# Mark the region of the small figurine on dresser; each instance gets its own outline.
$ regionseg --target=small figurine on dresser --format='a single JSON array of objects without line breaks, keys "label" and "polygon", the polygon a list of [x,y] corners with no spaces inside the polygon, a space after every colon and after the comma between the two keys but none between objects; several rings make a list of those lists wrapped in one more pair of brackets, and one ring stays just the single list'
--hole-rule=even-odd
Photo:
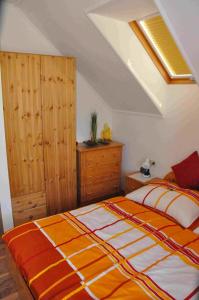
[{"label": "small figurine on dresser", "polygon": [[108,124],[109,123],[104,123],[104,126],[101,132],[101,138],[99,139],[99,143],[106,145],[106,144],[110,144],[110,143],[112,140],[112,133],[110,128]]},{"label": "small figurine on dresser", "polygon": [[151,173],[150,172],[151,166],[155,165],[155,162],[151,160],[148,158],[146,158],[144,162],[142,164],[140,168],[140,172],[143,176],[144,177],[149,178],[151,177]]},{"label": "small figurine on dresser", "polygon": [[101,132],[101,138],[102,140],[106,140],[111,141],[112,139],[112,133],[110,128],[108,124],[109,123],[104,123],[104,126]]}]

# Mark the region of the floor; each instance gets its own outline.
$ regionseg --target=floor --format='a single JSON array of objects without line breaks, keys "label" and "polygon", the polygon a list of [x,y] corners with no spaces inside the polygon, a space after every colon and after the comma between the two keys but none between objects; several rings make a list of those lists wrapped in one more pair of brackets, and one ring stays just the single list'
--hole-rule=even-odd
[{"label": "floor", "polygon": [[8,267],[7,266],[5,248],[3,242],[0,237],[0,299],[7,300],[21,300],[18,295],[17,290],[15,283],[10,274],[8,271]]}]

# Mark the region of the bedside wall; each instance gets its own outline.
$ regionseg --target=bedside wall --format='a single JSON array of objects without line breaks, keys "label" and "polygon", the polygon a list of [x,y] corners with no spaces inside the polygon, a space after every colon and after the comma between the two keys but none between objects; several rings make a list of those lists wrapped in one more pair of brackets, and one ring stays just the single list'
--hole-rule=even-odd
[{"label": "bedside wall", "polygon": [[112,110],[88,83],[82,75],[78,71],[77,78],[77,141],[80,142],[90,138],[90,116],[92,112],[96,111],[98,114],[98,136],[99,136],[105,122],[108,122],[109,126],[112,127]]},{"label": "bedside wall", "polygon": [[171,166],[184,158],[196,150],[199,150],[198,130],[199,126],[199,87],[196,85],[188,85],[184,86],[184,92],[176,102],[173,98],[167,100],[167,112],[164,118],[131,113],[115,112],[113,114],[113,122],[114,134],[117,139],[125,144],[124,150],[123,171],[130,171],[139,169],[140,165],[146,157],[148,157],[156,161],[155,167],[152,167],[152,172],[157,176],[163,176],[169,171]]}]

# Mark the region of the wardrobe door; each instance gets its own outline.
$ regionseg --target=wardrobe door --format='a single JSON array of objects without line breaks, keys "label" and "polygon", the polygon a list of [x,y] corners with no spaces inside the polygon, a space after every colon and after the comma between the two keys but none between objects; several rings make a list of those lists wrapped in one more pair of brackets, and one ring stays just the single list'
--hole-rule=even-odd
[{"label": "wardrobe door", "polygon": [[19,224],[32,219],[46,215],[45,185],[44,176],[43,142],[42,129],[41,96],[40,95],[40,56],[23,54],[9,53],[0,53],[1,63],[2,85],[6,134],[7,152],[13,212],[15,224]]},{"label": "wardrobe door", "polygon": [[48,213],[53,214],[70,209],[75,208],[76,204],[76,137],[75,114],[75,60],[71,58],[48,56],[41,56],[41,78],[42,100],[43,135],[44,141],[45,182],[46,184],[46,194]]}]

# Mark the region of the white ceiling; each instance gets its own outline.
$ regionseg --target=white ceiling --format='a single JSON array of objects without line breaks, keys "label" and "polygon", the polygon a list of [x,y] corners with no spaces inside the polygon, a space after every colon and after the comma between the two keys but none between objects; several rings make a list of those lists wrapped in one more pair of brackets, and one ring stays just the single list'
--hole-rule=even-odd
[{"label": "white ceiling", "polygon": [[[117,52],[94,25],[88,17],[89,12],[107,17],[111,20],[116,19],[122,22],[127,22],[135,17],[138,18],[156,12],[157,8],[153,0],[67,0],[6,0],[18,6],[26,16],[55,47],[61,54],[77,57],[79,71],[103,98],[113,109],[153,114],[159,115],[160,111],[151,99],[152,90],[148,86],[148,92],[124,63]],[[182,41],[178,46],[185,45],[184,50],[191,53],[195,60],[193,66],[198,64],[198,55],[197,48],[189,45],[195,45],[194,40],[197,41],[197,25],[194,32],[191,26],[192,22],[189,22],[189,29],[192,34],[188,35],[182,34],[183,30],[183,22],[177,24],[172,24]],[[191,20],[193,15],[196,25],[198,24],[197,14],[193,12],[199,8],[198,1],[190,0],[188,5],[185,0],[175,0],[174,4],[179,8],[175,10],[176,15],[179,11],[183,11],[179,4],[184,3],[183,18],[185,18],[188,11],[188,19]],[[162,84],[156,87],[161,86],[161,93],[164,97],[181,97],[187,87],[181,85],[173,87],[162,82]],[[167,0],[154,0],[158,4],[162,3],[170,5],[170,15],[172,15],[172,9],[173,1]],[[169,21],[165,14],[166,10],[162,11],[161,5],[158,5],[166,21]],[[151,79],[156,83],[156,78],[151,75]],[[143,69],[147,67],[151,62],[147,64],[145,62]],[[139,61],[144,55],[140,53]],[[186,43],[186,40],[192,43]]]},{"label": "white ceiling", "polygon": [[139,19],[149,15],[152,14],[156,13],[158,11],[156,5],[155,5],[153,0],[121,0],[116,0],[112,1],[106,1],[103,5],[99,6],[99,4],[96,9],[92,9],[92,13],[95,13],[95,11],[99,14],[119,20],[127,22],[131,21],[134,19]]},{"label": "white ceiling", "polygon": [[[12,3],[15,3],[38,28],[54,45],[63,55],[69,55],[77,57],[79,70],[96,90],[113,109],[125,110],[146,113],[159,114],[158,110],[145,91],[125,65],[89,19],[86,12],[92,7],[109,2],[102,0],[61,0],[57,1],[53,0],[11,0]],[[147,4],[146,9],[147,13],[151,8],[152,0],[145,0]],[[121,15],[123,19],[129,17],[124,9]],[[110,1],[117,5],[121,5],[121,1]],[[143,5],[138,5],[138,9],[143,9]],[[112,13],[117,12],[110,7]],[[124,0],[124,2],[129,2],[129,0]],[[138,3],[138,0],[132,0]]]}]

